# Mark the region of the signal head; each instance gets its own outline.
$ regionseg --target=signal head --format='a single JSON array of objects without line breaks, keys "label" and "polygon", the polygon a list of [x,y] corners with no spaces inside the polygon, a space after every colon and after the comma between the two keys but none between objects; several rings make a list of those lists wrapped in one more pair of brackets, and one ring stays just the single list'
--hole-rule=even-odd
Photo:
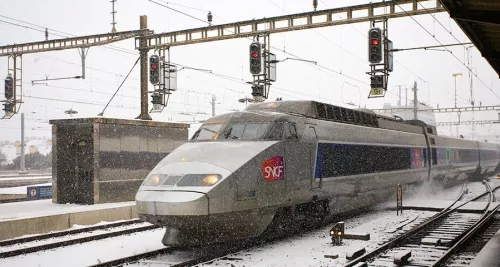
[{"label": "signal head", "polygon": [[261,43],[257,42],[253,42],[250,46],[250,70],[251,74],[256,75],[260,74],[262,72],[263,68],[262,50],[262,46]]},{"label": "signal head", "polygon": [[368,58],[370,63],[380,63],[382,60],[383,55],[382,42],[382,32],[380,28],[371,28],[369,31],[369,43]]},{"label": "signal head", "polygon": [[150,56],[150,82],[155,85],[159,83],[160,81],[160,65],[159,67],[160,61],[159,63],[160,60],[158,55],[154,55]]},{"label": "signal head", "polygon": [[11,100],[13,97],[14,99],[14,80],[11,74],[7,74],[9,75],[5,78],[4,93],[6,99]]}]

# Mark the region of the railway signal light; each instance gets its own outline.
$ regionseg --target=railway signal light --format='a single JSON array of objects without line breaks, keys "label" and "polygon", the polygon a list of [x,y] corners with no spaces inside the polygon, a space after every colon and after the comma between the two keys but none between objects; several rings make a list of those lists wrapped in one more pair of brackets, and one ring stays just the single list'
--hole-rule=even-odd
[{"label": "railway signal light", "polygon": [[376,76],[371,76],[371,88],[378,88],[383,89],[384,87],[384,76],[380,75],[374,75]]},{"label": "railway signal light", "polygon": [[379,63],[382,61],[383,53],[382,45],[383,43],[382,36],[382,32],[380,28],[371,28],[369,31],[369,54],[369,59],[370,63]]},{"label": "railway signal light", "polygon": [[262,47],[261,43],[257,42],[253,42],[250,46],[250,70],[251,74],[256,75],[257,75],[261,73],[263,68]]},{"label": "railway signal light", "polygon": [[8,75],[5,80],[5,97],[7,100],[11,100],[14,96],[14,80],[11,74],[8,74]]},{"label": "railway signal light", "polygon": [[345,223],[343,222],[339,222],[335,224],[334,224],[330,231],[330,235],[333,243],[335,245],[341,245],[344,233],[345,225]]},{"label": "railway signal light", "polygon": [[153,93],[155,94],[152,94],[152,99],[151,103],[154,105],[161,105],[162,103],[162,95],[157,93]]},{"label": "railway signal light", "polygon": [[152,55],[150,58],[149,64],[150,66],[150,82],[154,85],[155,85],[159,84],[160,80],[160,59],[158,55]]},{"label": "railway signal light", "polygon": [[13,112],[14,114],[14,103],[6,103],[2,105],[4,106],[3,110],[5,111],[5,115],[8,116],[10,116]]}]

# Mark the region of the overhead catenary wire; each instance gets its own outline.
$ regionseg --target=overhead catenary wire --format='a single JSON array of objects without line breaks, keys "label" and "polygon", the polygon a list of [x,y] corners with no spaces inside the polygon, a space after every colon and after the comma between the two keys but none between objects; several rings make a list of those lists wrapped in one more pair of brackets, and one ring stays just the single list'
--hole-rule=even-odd
[{"label": "overhead catenary wire", "polygon": [[[429,15],[433,17],[436,22],[452,36],[458,43],[463,43],[450,31],[452,30],[449,30],[437,19],[435,15],[430,12],[422,3],[418,2],[418,3]],[[461,45],[466,49],[467,49],[466,43]]]},{"label": "overhead catenary wire", "polygon": [[[436,88],[439,89],[448,95],[454,96],[451,92],[444,90],[423,78],[422,77],[411,70],[404,64],[399,61],[395,58],[393,58],[394,61],[415,77],[428,85]],[[357,32],[364,38],[368,37],[353,25],[349,24],[351,28],[352,28]],[[322,0],[320,0],[321,3],[328,8],[331,8]],[[339,18],[343,19],[343,17],[338,14],[336,14]],[[365,61],[363,60],[356,56],[356,58],[362,61]],[[406,100],[411,100],[409,99],[405,97]],[[460,96],[459,99],[461,99]]]},{"label": "overhead catenary wire", "polygon": [[[447,51],[458,61],[465,67],[487,88],[500,100],[500,96],[493,91],[489,86],[480,79],[478,75],[474,73],[470,67],[468,66],[462,61],[450,50],[446,47],[443,48]],[[404,11],[407,16],[408,16],[427,33],[433,38],[441,45],[443,45],[441,41],[440,41],[432,34],[420,23],[411,15],[398,4],[395,4],[403,11]]]},{"label": "overhead catenary wire", "polygon": [[[357,82],[367,85],[369,84],[365,82],[364,82],[345,74],[340,71],[336,71],[332,69],[322,65],[318,63],[317,66],[324,69],[340,75],[350,79]],[[306,60],[306,59],[279,48],[272,46],[269,47],[271,48],[284,53],[294,57],[302,60]],[[200,21],[206,24],[209,24],[209,22],[198,18],[188,14],[184,12],[178,12],[185,15],[198,21]],[[169,9],[173,10],[173,9],[165,5],[164,5],[152,0],[147,0],[149,1]],[[233,32],[227,29],[223,29],[226,31],[233,33]],[[247,38],[247,39],[252,40],[251,38]]]},{"label": "overhead catenary wire", "polygon": [[99,116],[103,116],[104,112],[115,96],[121,88],[122,86],[125,82],[135,67],[141,58],[142,57],[138,57],[133,66],[128,73],[118,88],[108,102],[102,111],[99,115]]},{"label": "overhead catenary wire", "polygon": [[186,13],[170,7],[166,5],[160,3],[153,0],[148,0],[148,1],[164,7],[173,11],[189,17],[202,22],[204,23],[208,23],[208,21],[203,20],[191,15]]}]

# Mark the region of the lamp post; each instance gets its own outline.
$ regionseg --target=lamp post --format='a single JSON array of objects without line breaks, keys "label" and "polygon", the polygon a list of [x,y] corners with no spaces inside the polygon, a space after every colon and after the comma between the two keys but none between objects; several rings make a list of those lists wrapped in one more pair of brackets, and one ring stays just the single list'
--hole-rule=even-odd
[{"label": "lamp post", "polygon": [[461,77],[462,75],[462,73],[456,73],[451,75],[454,77],[455,85],[455,108],[457,108],[457,77]]}]

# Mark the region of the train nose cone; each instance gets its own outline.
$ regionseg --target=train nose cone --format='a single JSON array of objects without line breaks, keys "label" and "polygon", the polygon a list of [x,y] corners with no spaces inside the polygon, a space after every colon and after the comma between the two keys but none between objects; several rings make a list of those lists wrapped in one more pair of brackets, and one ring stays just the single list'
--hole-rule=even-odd
[{"label": "train nose cone", "polygon": [[137,213],[141,215],[160,216],[177,216],[208,215],[208,199],[206,194],[198,192],[176,191],[139,191],[136,196],[136,201]]},{"label": "train nose cone", "polygon": [[[138,213],[152,217],[157,216],[193,216],[208,215],[209,205],[209,201],[206,193],[219,184],[223,182],[223,179],[229,176],[231,172],[221,167],[212,164],[199,162],[176,162],[178,163],[168,164],[156,169],[151,173],[164,175],[165,180],[156,185],[151,185],[144,183],[139,189],[136,195],[136,204]],[[221,179],[216,180],[213,185],[202,184],[199,180],[189,179],[193,175],[203,175],[219,177]],[[174,177],[175,182],[171,182],[170,177]]]}]

